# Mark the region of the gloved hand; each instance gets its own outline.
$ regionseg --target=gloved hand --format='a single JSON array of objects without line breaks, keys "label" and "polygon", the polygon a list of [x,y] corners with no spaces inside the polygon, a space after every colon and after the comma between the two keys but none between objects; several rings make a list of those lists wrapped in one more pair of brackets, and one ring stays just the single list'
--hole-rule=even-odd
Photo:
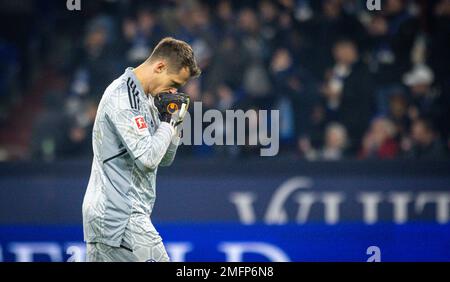
[{"label": "gloved hand", "polygon": [[183,120],[188,110],[190,100],[189,96],[183,93],[170,93],[166,92],[164,93],[160,93],[155,96],[155,105],[159,112],[161,122],[162,121],[168,122],[170,124],[174,127],[180,124]]}]

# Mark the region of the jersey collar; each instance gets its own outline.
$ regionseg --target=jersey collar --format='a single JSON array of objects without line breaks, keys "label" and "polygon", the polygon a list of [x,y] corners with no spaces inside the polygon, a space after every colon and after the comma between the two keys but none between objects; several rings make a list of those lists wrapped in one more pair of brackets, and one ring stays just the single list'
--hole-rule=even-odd
[{"label": "jersey collar", "polygon": [[[144,101],[148,101],[149,99],[149,98],[145,93],[143,88],[140,82],[137,78],[134,72],[133,73],[134,68],[132,67],[127,67],[125,73],[126,71],[127,76],[129,76],[133,81],[136,84],[138,92],[139,92],[139,97]],[[150,94],[149,96],[151,96]]]}]

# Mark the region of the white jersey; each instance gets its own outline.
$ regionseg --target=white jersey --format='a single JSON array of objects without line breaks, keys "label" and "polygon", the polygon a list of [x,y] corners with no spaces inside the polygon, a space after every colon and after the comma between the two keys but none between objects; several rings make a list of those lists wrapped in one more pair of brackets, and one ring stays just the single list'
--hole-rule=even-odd
[{"label": "white jersey", "polygon": [[99,105],[93,131],[93,150],[94,154],[90,178],[83,203],[83,221],[84,241],[91,243],[96,242],[103,243],[117,248],[127,239],[134,236],[125,233],[140,230],[151,233],[156,241],[161,239],[149,219],[155,202],[156,194],[156,177],[158,166],[166,166],[171,164],[174,159],[180,137],[174,136],[175,130],[169,123],[159,121],[158,111],[154,104],[153,97],[146,95],[135,75],[132,68],[127,68],[124,74],[110,84],[105,91]]}]

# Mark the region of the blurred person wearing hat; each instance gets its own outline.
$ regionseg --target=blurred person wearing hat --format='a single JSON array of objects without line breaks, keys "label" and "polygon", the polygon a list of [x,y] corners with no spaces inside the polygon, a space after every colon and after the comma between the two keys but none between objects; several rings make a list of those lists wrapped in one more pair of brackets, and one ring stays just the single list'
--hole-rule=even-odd
[{"label": "blurred person wearing hat", "polygon": [[408,88],[410,103],[408,113],[410,120],[415,120],[421,117],[424,117],[428,119],[435,125],[437,125],[438,129],[441,129],[440,123],[445,111],[443,105],[440,101],[441,97],[439,90],[433,85],[434,79],[434,73],[429,67],[423,64],[417,64],[411,71],[406,73],[403,78],[403,82]]}]

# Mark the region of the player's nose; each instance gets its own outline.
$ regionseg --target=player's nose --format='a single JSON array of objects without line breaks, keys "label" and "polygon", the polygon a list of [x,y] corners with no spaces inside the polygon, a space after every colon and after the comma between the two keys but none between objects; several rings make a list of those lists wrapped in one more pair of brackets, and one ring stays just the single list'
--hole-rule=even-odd
[{"label": "player's nose", "polygon": [[177,89],[175,88],[170,88],[169,91],[169,93],[173,94],[177,93]]}]

